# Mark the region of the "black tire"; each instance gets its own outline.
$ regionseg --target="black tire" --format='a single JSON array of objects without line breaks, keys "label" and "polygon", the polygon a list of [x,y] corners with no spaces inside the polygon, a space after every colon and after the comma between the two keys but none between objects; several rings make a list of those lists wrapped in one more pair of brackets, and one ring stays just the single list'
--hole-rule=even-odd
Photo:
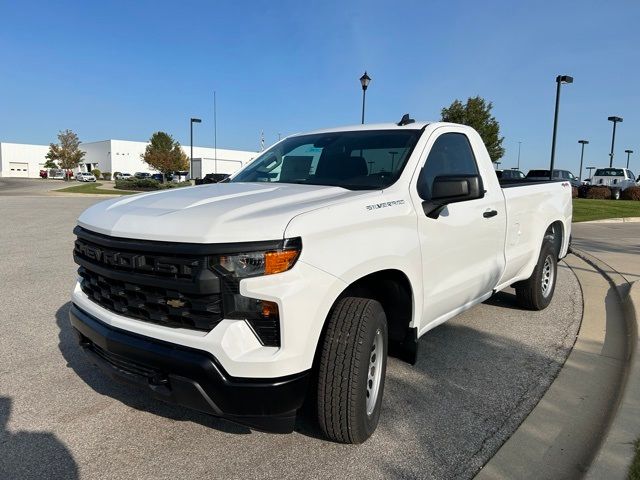
[{"label": "black tire", "polygon": [[[514,285],[518,302],[522,308],[532,310],[544,310],[550,303],[554,294],[557,278],[557,257],[554,244],[544,239],[537,264],[530,278]],[[543,276],[547,276],[547,271],[549,276],[548,280],[550,284],[547,288],[543,288]]]},{"label": "black tire", "polygon": [[[353,297],[345,297],[337,302],[330,315],[321,350],[318,371],[317,407],[319,424],[325,435],[336,442],[353,444],[362,443],[372,435],[378,425],[384,388],[388,347],[388,331],[385,313],[379,302],[370,299]],[[379,382],[375,402],[371,401],[372,412],[367,413],[367,399],[372,383],[369,383],[370,359],[382,357],[379,367]],[[376,340],[381,345],[382,353],[372,350],[377,334],[382,336]]]},{"label": "black tire", "polygon": [[615,200],[619,200],[621,195],[621,190],[617,188],[612,188],[611,191],[611,199]]}]

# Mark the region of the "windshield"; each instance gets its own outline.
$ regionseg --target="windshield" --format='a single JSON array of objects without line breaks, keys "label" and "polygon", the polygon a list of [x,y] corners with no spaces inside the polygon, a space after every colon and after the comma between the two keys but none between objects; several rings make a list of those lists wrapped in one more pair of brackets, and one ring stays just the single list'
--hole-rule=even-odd
[{"label": "windshield", "polygon": [[394,183],[400,175],[421,133],[421,130],[404,130],[352,131],[305,135],[288,138],[266,151],[234,176],[229,182],[251,182],[284,183],[335,186],[356,190],[383,189]]},{"label": "windshield", "polygon": [[622,169],[612,168],[605,168],[603,169],[597,169],[595,172],[594,176],[620,176],[624,177],[624,173]]}]

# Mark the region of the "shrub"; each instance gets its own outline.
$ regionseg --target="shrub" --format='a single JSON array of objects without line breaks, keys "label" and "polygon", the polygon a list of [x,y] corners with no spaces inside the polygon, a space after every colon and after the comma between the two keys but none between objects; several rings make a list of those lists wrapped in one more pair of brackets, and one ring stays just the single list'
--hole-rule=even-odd
[{"label": "shrub", "polygon": [[178,188],[182,187],[191,186],[192,185],[190,181],[184,181],[180,182],[168,182],[164,184],[163,183],[163,188],[169,189],[174,188]]},{"label": "shrub", "polygon": [[581,198],[586,198],[587,193],[588,191],[591,187],[588,185],[580,185],[578,188],[578,197]]},{"label": "shrub", "polygon": [[115,180],[115,188],[117,189],[141,191],[150,191],[183,187],[191,185],[191,182],[187,181],[178,183],[168,182],[163,184],[153,179],[144,179],[133,178],[125,180]]},{"label": "shrub", "polygon": [[90,172],[97,178],[95,179],[99,179],[101,176],[101,172],[100,170],[96,168],[97,169],[94,169]]},{"label": "shrub", "polygon": [[578,196],[578,188],[576,187],[572,187],[572,198],[577,198]]},{"label": "shrub", "polygon": [[147,191],[157,190],[160,189],[160,183],[155,180],[151,179],[146,179],[130,178],[132,179],[120,180],[115,180],[115,188],[118,189],[130,190]]},{"label": "shrub", "polygon": [[630,187],[621,192],[621,199],[628,200],[633,200],[640,201],[640,187],[636,186],[632,187]]},{"label": "shrub", "polygon": [[113,178],[116,179],[121,172],[117,171],[115,172],[113,172]]},{"label": "shrub", "polygon": [[102,178],[105,180],[110,181],[111,179],[111,173],[109,172],[103,172],[102,174]]},{"label": "shrub", "polygon": [[588,189],[586,193],[586,198],[591,199],[611,199],[611,190],[607,187],[603,187],[593,186]]}]

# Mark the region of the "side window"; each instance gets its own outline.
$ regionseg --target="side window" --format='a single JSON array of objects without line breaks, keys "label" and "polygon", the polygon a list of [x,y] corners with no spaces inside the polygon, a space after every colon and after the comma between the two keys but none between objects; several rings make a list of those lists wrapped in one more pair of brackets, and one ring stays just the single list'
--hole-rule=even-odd
[{"label": "side window", "polygon": [[445,133],[436,139],[431,149],[418,179],[419,189],[424,194],[431,194],[434,179],[439,176],[452,175],[478,175],[478,168],[472,148],[466,135],[459,133]]}]

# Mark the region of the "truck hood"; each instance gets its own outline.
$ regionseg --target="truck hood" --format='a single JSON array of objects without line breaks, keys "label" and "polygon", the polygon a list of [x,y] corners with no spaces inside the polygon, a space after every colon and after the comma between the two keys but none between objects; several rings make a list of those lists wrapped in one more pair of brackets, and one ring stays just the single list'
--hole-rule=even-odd
[{"label": "truck hood", "polygon": [[85,210],[78,219],[78,224],[89,230],[111,236],[127,238],[194,243],[219,243],[281,239],[285,229],[292,218],[302,213],[331,204],[338,203],[353,197],[371,194],[365,191],[352,191],[337,187],[284,184],[236,183],[219,183],[129,196],[99,203]]}]

